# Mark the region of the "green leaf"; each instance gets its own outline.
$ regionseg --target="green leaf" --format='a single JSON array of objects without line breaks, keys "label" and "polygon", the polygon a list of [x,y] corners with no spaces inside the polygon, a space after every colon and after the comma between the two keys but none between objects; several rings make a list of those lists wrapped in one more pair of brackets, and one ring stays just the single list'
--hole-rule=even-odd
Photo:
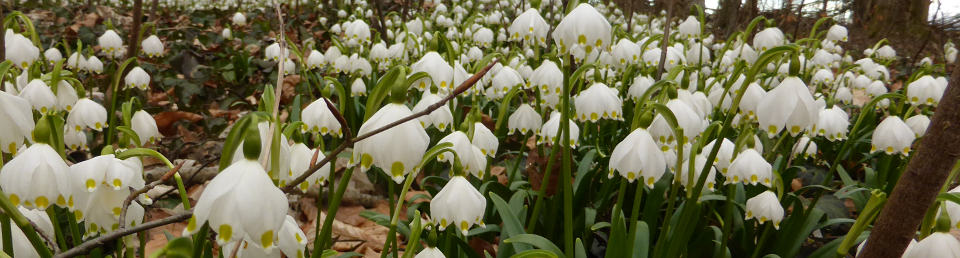
[{"label": "green leaf", "polygon": [[[508,204],[499,196],[495,193],[489,192],[490,198],[494,205],[503,222],[503,230],[501,233],[501,238],[506,239],[518,235],[524,234],[526,233],[522,223],[517,217]],[[511,245],[517,251],[522,251],[530,249],[529,245],[516,243]],[[501,248],[505,246],[501,246]]]},{"label": "green leaf", "polygon": [[243,140],[246,131],[252,122],[253,116],[251,115],[247,115],[237,120],[228,134],[225,140],[221,153],[222,153],[219,165],[219,171],[221,171],[228,167],[232,162],[233,153],[238,149]]},{"label": "green leaf", "polygon": [[575,258],[585,258],[587,257],[585,249],[581,239],[577,237],[575,244]]},{"label": "green leaf", "polygon": [[644,258],[648,257],[650,241],[650,233],[648,225],[642,221],[638,221],[638,222],[635,234],[635,239],[633,247],[632,257],[639,258]]},{"label": "green leaf", "polygon": [[170,258],[190,258],[193,254],[193,242],[191,238],[187,237],[180,237],[172,240],[161,250],[150,255],[151,258],[161,257]]},{"label": "green leaf", "polygon": [[956,193],[947,192],[943,193],[940,193],[937,197],[937,201],[948,201],[960,204],[960,193]]},{"label": "green leaf", "polygon": [[552,252],[559,256],[563,255],[563,251],[549,240],[541,236],[533,234],[520,234],[511,237],[505,240],[504,239],[504,243],[526,243],[534,246],[538,248]]},{"label": "green leaf", "polygon": [[554,258],[558,257],[558,255],[552,252],[544,250],[528,250],[519,253],[509,257],[514,258]]}]

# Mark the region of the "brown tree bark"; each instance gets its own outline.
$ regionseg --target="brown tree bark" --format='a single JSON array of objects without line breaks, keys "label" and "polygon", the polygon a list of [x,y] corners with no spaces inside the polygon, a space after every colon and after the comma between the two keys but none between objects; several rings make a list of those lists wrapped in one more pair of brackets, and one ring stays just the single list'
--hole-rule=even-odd
[{"label": "brown tree bark", "polygon": [[951,80],[924,136],[920,139],[919,146],[890,196],[879,217],[868,240],[868,244],[859,257],[900,257],[915,234],[927,210],[934,202],[952,167],[960,156],[960,122],[960,67],[954,69]]},{"label": "brown tree bark", "polygon": [[129,59],[129,58],[137,56],[139,49],[140,40],[139,38],[143,16],[142,13],[143,0],[134,0],[134,3],[132,13],[133,23],[130,31],[128,31],[128,46],[126,58]]},{"label": "brown tree bark", "polygon": [[891,33],[905,33],[909,35],[919,35],[927,29],[926,22],[930,0],[853,0],[854,24],[865,31],[869,39],[878,39],[892,35]]},{"label": "brown tree bark", "polygon": [[718,28],[717,32],[721,34],[717,35],[726,39],[738,26],[738,15],[740,11],[741,1],[739,0],[722,0],[720,3],[719,9],[717,13],[717,17],[715,21],[715,28]]}]

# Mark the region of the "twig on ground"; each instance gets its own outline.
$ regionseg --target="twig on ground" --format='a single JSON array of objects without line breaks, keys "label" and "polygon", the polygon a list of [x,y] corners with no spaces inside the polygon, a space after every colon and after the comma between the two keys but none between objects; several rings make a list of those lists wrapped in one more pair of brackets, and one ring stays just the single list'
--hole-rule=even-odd
[{"label": "twig on ground", "polygon": [[148,222],[132,227],[111,232],[100,236],[94,239],[88,240],[77,246],[54,256],[55,257],[74,257],[86,254],[98,247],[124,236],[144,231],[161,226],[183,221],[188,219],[193,215],[192,210],[180,214],[174,215],[158,220]]},{"label": "twig on ground", "polygon": [[181,169],[184,163],[182,162],[172,168],[160,178],[154,181],[140,189],[132,192],[124,201],[122,205],[118,223],[121,229],[125,228],[125,219],[129,207],[134,199],[135,199],[140,195],[145,193],[155,187],[161,184],[169,179]]}]

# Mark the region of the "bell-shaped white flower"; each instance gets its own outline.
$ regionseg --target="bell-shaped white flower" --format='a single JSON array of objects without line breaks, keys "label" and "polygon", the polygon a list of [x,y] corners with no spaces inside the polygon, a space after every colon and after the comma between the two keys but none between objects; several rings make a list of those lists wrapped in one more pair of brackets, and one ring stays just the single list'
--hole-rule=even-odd
[{"label": "bell-shaped white flower", "polygon": [[[261,145],[261,151],[257,161],[261,164],[266,164],[264,167],[272,177],[276,178],[290,170],[291,162],[290,163],[291,149],[287,137],[283,134],[280,135],[279,147],[279,159],[273,159],[272,155],[269,154],[270,145],[267,144],[272,142],[272,137],[269,133],[270,127],[270,122],[262,121],[257,124],[257,128],[259,133]],[[233,154],[232,162],[235,163],[244,160],[243,148],[237,148]],[[278,163],[278,170],[276,171],[272,170],[274,162]],[[243,144],[245,140],[241,142],[241,147]]]},{"label": "bell-shaped white flower", "polygon": [[[551,114],[549,119],[542,125],[541,130],[540,137],[537,142],[538,144],[545,143],[553,144],[560,135],[559,134],[561,114],[554,110]],[[568,121],[569,125],[569,146],[577,147],[579,136],[579,128],[573,120],[569,119]]]},{"label": "bell-shaped white flower", "polygon": [[632,183],[635,179],[642,178],[644,184],[652,188],[654,183],[662,177],[666,170],[666,163],[662,153],[650,134],[644,128],[637,128],[616,145],[610,157],[608,178],[612,178],[615,171]]},{"label": "bell-shaped white flower", "polygon": [[874,54],[876,55],[876,57],[882,60],[893,60],[897,58],[896,53],[896,51],[889,45],[884,45],[884,46],[876,50]]},{"label": "bell-shaped white flower", "polygon": [[432,80],[434,86],[441,90],[447,90],[452,89],[453,71],[453,67],[451,66],[436,52],[427,52],[418,62],[411,65],[411,73],[425,72],[430,75],[430,79],[421,79],[414,83],[419,90],[424,91],[428,90],[431,85],[429,84]]},{"label": "bell-shaped white flower", "polygon": [[78,64],[82,64],[81,69],[86,71],[96,73],[98,74],[103,72],[103,64],[101,60],[97,57],[95,56],[91,56],[84,62],[78,62]]},{"label": "bell-shaped white flower", "polygon": [[541,93],[554,93],[558,94],[561,92],[563,84],[563,73],[555,62],[548,60],[544,60],[533,72],[529,78],[529,82],[532,86],[540,89]]},{"label": "bell-shaped white flower", "polygon": [[611,54],[614,59],[614,61],[617,65],[616,67],[620,68],[624,67],[629,64],[636,64],[640,62],[640,58],[643,52],[641,47],[628,39],[624,38],[611,47]]},{"label": "bell-shaped white flower", "polygon": [[525,135],[529,132],[534,132],[534,134],[539,134],[542,121],[541,115],[528,104],[521,104],[508,118],[507,126],[510,134],[513,134],[516,130]]},{"label": "bell-shaped white flower", "polygon": [[51,63],[55,63],[63,59],[62,53],[58,50],[60,49],[54,48],[53,47],[44,51],[44,57],[47,61]]},{"label": "bell-shaped white flower", "polygon": [[[419,117],[420,124],[425,128],[434,127],[441,131],[445,131],[453,122],[453,115],[448,105],[444,105],[428,114],[429,115]],[[414,106],[412,111],[416,113],[425,110],[430,106],[441,101],[443,98],[436,94],[434,94],[426,90],[419,102]]]},{"label": "bell-shaped white flower", "polygon": [[278,247],[286,257],[297,258],[305,257],[303,253],[308,242],[305,234],[292,216],[286,215],[282,226],[278,235]]},{"label": "bell-shaped white flower", "polygon": [[747,200],[746,205],[746,209],[745,220],[756,219],[761,225],[768,221],[772,222],[775,228],[779,230],[779,225],[784,216],[784,210],[779,201],[776,193],[770,191],[766,191],[758,195]]},{"label": "bell-shaped white flower", "polygon": [[233,31],[229,28],[224,28],[221,33],[221,37],[228,40],[233,39],[232,32]]},{"label": "bell-shaped white flower", "polygon": [[581,91],[574,99],[575,108],[577,112],[577,116],[580,121],[587,121],[596,122],[601,118],[615,120],[623,120],[622,113],[622,101],[618,95],[619,93],[617,89],[609,87],[602,83],[595,83],[585,90]]},{"label": "bell-shaped white flower", "polygon": [[[363,172],[375,165],[380,168],[398,184],[403,182],[405,175],[416,169],[428,147],[429,137],[423,127],[413,121],[408,121],[356,143],[350,163],[355,164],[359,163]],[[402,104],[392,103],[381,108],[360,127],[357,135],[362,135],[403,118],[412,114],[411,110]]]},{"label": "bell-shaped white flower", "polygon": [[[693,181],[690,181],[690,177],[689,170],[690,170],[689,159],[683,161],[681,168],[677,176],[684,187],[694,187],[702,173],[703,169],[707,162],[706,157],[702,154],[695,156],[694,165]],[[705,190],[714,191],[716,186],[716,168],[712,166],[709,169],[708,174],[703,186]]]},{"label": "bell-shaped white flower", "polygon": [[[715,157],[714,165],[719,169],[723,175],[726,175],[730,166],[733,161],[733,157],[735,146],[735,144],[729,140],[725,138],[723,138],[719,149]],[[712,151],[717,140],[715,139],[703,147],[702,152],[705,155]]]},{"label": "bell-shaped white flower", "polygon": [[818,119],[812,128],[813,134],[826,137],[829,141],[833,141],[846,139],[849,125],[849,118],[846,112],[838,106],[837,106],[819,111]]},{"label": "bell-shaped white flower", "polygon": [[[418,253],[417,254],[414,258],[446,258],[446,257],[440,250],[435,247],[426,247]],[[29,245],[29,241],[25,244]]]},{"label": "bell-shaped white flower", "polygon": [[643,95],[654,83],[653,77],[648,76],[638,76],[633,79],[632,83],[628,89],[628,97],[637,102]]},{"label": "bell-shaped white flower", "polygon": [[87,137],[84,131],[77,131],[72,129],[65,125],[64,132],[64,143],[67,149],[72,150],[85,150],[89,149],[87,142]]},{"label": "bell-shaped white flower", "polygon": [[826,37],[827,39],[835,42],[839,41],[842,42],[846,42],[848,39],[848,32],[847,28],[838,24],[833,24],[829,29]]},{"label": "bell-shaped white flower", "polygon": [[523,87],[525,84],[522,75],[514,69],[508,66],[504,66],[493,76],[491,86],[487,90],[487,98],[498,99],[504,97],[507,93],[515,87]]},{"label": "bell-shaped white flower", "polygon": [[960,241],[957,240],[955,236],[950,233],[944,232],[934,232],[918,242],[903,253],[902,257],[907,258],[941,257],[960,257]]},{"label": "bell-shaped white flower", "polygon": [[367,92],[366,85],[364,82],[362,78],[356,78],[351,85],[351,91],[350,95],[353,97],[364,96],[366,96]]},{"label": "bell-shaped white flower", "polygon": [[136,132],[140,140],[141,144],[154,143],[158,141],[162,136],[159,132],[155,119],[150,114],[143,110],[138,110],[140,111],[135,112],[131,119],[131,129]]},{"label": "bell-shaped white flower", "polygon": [[896,116],[888,116],[876,127],[872,135],[871,148],[871,152],[882,151],[889,155],[896,153],[906,156],[909,155],[911,145],[917,136],[910,126],[909,126],[900,118]]},{"label": "bell-shaped white flower", "polygon": [[341,125],[330,109],[328,107],[324,99],[317,99],[303,109],[301,117],[303,124],[301,128],[301,132],[306,132],[319,133],[323,135],[331,135],[339,137],[342,133]]},{"label": "bell-shaped white flower", "polygon": [[247,21],[246,17],[243,13],[239,12],[235,12],[237,13],[234,13],[231,19],[232,23],[237,26],[242,26],[246,25]]},{"label": "bell-shaped white flower", "polygon": [[155,35],[151,35],[142,41],[141,45],[142,49],[142,52],[151,58],[163,56],[164,50],[164,46],[162,41]]},{"label": "bell-shaped white flower", "polygon": [[819,109],[808,89],[804,83],[797,77],[787,77],[775,88],[766,94],[757,105],[758,120],[760,128],[766,130],[769,136],[773,137],[786,127],[791,136],[795,136],[818,121]]},{"label": "bell-shaped white flower", "polygon": [[[116,159],[113,155],[103,155],[76,164],[70,167],[70,172],[73,177],[74,185],[74,195],[68,202],[77,218],[86,222],[86,235],[93,235],[97,233],[106,233],[119,228],[119,217],[122,212],[122,206],[124,201],[130,193],[129,188],[139,189],[144,187],[145,183],[142,177],[142,164],[138,158],[123,160]],[[131,226],[142,222],[144,211],[143,207],[136,203],[131,203],[128,207],[124,226]],[[141,194],[140,200],[149,203],[149,198]]]},{"label": "bell-shaped white flower", "polygon": [[[347,39],[348,45],[359,45],[359,43],[364,43],[365,46],[370,40],[371,34],[370,29],[368,24],[362,20],[355,20],[351,22],[345,28],[345,32]],[[349,42],[357,42],[354,44]]]},{"label": "bell-shaped white flower", "polygon": [[324,55],[320,52],[316,50],[311,50],[310,53],[307,58],[306,63],[306,69],[308,70],[318,68],[324,65]]},{"label": "bell-shaped white flower", "polygon": [[756,119],[757,106],[761,101],[767,93],[759,84],[755,83],[750,83],[746,88],[746,92],[744,92],[739,105],[739,110],[740,114],[744,115],[746,119]]},{"label": "bell-shaped white flower", "polygon": [[29,104],[25,99],[0,91],[0,121],[5,121],[0,124],[0,153],[9,153],[15,155],[18,149],[31,134],[34,128],[33,114]]},{"label": "bell-shaped white flower", "polygon": [[952,45],[947,46],[949,47],[945,47],[945,61],[949,64],[956,62],[957,57],[958,53],[958,49]]},{"label": "bell-shaped white flower", "polygon": [[244,159],[229,166],[214,177],[208,184],[195,205],[194,212],[183,232],[184,235],[189,235],[197,232],[205,223],[209,223],[210,228],[217,233],[217,243],[223,244],[244,239],[253,240],[252,245],[270,250],[273,246],[278,233],[281,229],[288,209],[287,198],[283,192],[274,185],[267,173],[256,159]]},{"label": "bell-shaped white flower", "polygon": [[482,194],[473,187],[465,177],[461,176],[453,176],[447,183],[430,202],[430,212],[433,222],[438,226],[441,231],[452,224],[465,236],[473,225],[479,225],[484,228],[483,216],[486,206],[486,200]]},{"label": "bell-shaped white flower", "polygon": [[101,49],[109,56],[113,56],[116,51],[120,51],[123,47],[123,41],[121,37],[112,29],[107,29],[97,40],[99,45]]},{"label": "bell-shaped white flower", "polygon": [[57,83],[57,91],[56,95],[57,101],[57,109],[60,110],[72,111],[73,106],[78,100],[77,92],[67,80],[62,80]]},{"label": "bell-shaped white flower", "polygon": [[286,61],[288,54],[288,50],[284,49],[285,53],[281,53],[281,49],[279,43],[275,42],[269,45],[268,45],[264,51],[266,61],[267,60],[271,60],[275,62],[281,61],[279,60],[282,56]]},{"label": "bell-shaped white flower", "polygon": [[0,170],[0,185],[14,205],[21,205],[28,208],[35,208],[44,210],[51,205],[55,204],[66,208],[67,202],[72,196],[70,174],[69,168],[54,148],[44,142],[38,142],[27,148],[4,165]]},{"label": "bell-shaped white flower", "polygon": [[[905,122],[912,130],[915,134],[916,138],[924,135],[931,121],[926,115],[918,114],[920,115],[915,115],[905,120]],[[958,214],[958,219],[960,219],[960,214]]]},{"label": "bell-shaped white flower", "polygon": [[699,115],[695,109],[685,102],[678,99],[669,100],[666,105],[672,112],[676,120],[679,127],[683,129],[683,135],[678,137],[673,134],[674,132],[668,124],[666,119],[658,113],[654,118],[649,128],[651,134],[658,143],[664,146],[668,146],[675,147],[676,141],[680,137],[682,143],[688,143],[699,135],[706,127],[706,121]]},{"label": "bell-shaped white flower", "polygon": [[834,98],[845,104],[849,104],[853,103],[853,94],[849,87],[839,87],[837,90],[836,95],[835,93]]},{"label": "bell-shaped white flower", "polygon": [[128,88],[138,88],[142,90],[147,90],[150,84],[150,75],[144,70],[140,66],[132,68],[124,78],[125,84]]},{"label": "bell-shaped white flower", "polygon": [[538,9],[530,8],[515,18],[507,30],[510,35],[510,39],[516,41],[521,41],[525,43],[545,44],[546,37],[549,30],[550,26],[539,13]]},{"label": "bell-shaped white flower", "polygon": [[[438,144],[448,142],[453,144],[452,149],[456,153],[461,165],[464,170],[478,178],[483,179],[487,163],[486,157],[479,147],[478,147],[472,143],[465,133],[459,131],[455,131],[450,134],[440,139]],[[436,158],[440,161],[449,162],[451,165],[455,163],[454,156],[447,153],[439,153]]]},{"label": "bell-shaped white flower", "polygon": [[50,87],[40,79],[33,79],[26,87],[21,90],[20,96],[30,102],[34,110],[44,113],[57,110],[57,99]]},{"label": "bell-shaped white flower", "polygon": [[[47,236],[52,236],[55,234],[53,224],[46,211],[28,209],[21,206],[17,208],[21,214],[25,217],[34,225],[34,229]],[[15,254],[19,257],[41,257],[33,246],[30,241],[20,228],[12,224],[11,229],[10,227],[13,254]],[[0,248],[3,248],[3,244],[0,242]]]},{"label": "bell-shaped white flower", "polygon": [[770,27],[764,29],[756,34],[753,40],[753,46],[757,48],[761,53],[773,48],[780,46],[786,43],[786,41],[783,32],[779,28],[775,27]]},{"label": "bell-shaped white flower", "polygon": [[476,122],[474,125],[474,133],[472,139],[472,143],[478,147],[484,155],[491,157],[495,157],[499,146],[499,141],[496,135],[482,123]]},{"label": "bell-shaped white flower", "polygon": [[685,39],[698,38],[700,34],[700,22],[693,16],[688,16],[682,23],[677,26],[677,32],[679,37]]},{"label": "bell-shaped white flower", "polygon": [[[308,169],[317,164],[326,157],[323,153],[308,147],[302,143],[297,143],[291,146],[290,155],[290,167],[288,171],[280,176],[279,185],[284,187],[289,182],[303,175]],[[327,163],[314,173],[307,177],[307,179],[297,186],[304,193],[313,185],[324,185],[330,174],[330,163]],[[310,163],[316,153],[316,160]]]},{"label": "bell-shaped white flower", "polygon": [[768,187],[772,187],[773,177],[772,170],[772,166],[762,157],[760,153],[753,149],[746,149],[737,156],[730,165],[729,171],[726,175],[727,180],[724,184],[732,184],[741,182],[745,184],[755,185],[759,183]]},{"label": "bell-shaped white flower", "polygon": [[474,43],[480,47],[487,48],[491,46],[494,39],[494,33],[490,28],[483,27],[473,33],[472,38]]},{"label": "bell-shaped white flower", "polygon": [[85,127],[100,131],[107,126],[107,113],[104,107],[88,98],[81,98],[76,103],[75,108],[67,115],[66,123],[72,127],[77,131],[81,130]]},{"label": "bell-shaped white flower", "polygon": [[907,96],[911,104],[916,105],[926,104],[927,105],[936,105],[940,100],[944,92],[939,86],[939,85],[932,76],[925,75],[908,84],[907,89]]},{"label": "bell-shaped white flower", "polygon": [[810,141],[810,138],[806,136],[801,136],[803,137],[799,138],[792,148],[792,154],[795,156],[809,157],[815,155],[817,152],[817,143]]},{"label": "bell-shaped white flower", "polygon": [[607,49],[612,43],[612,27],[605,17],[596,10],[592,5],[586,3],[582,3],[564,17],[556,27],[552,35],[559,47],[560,53],[571,53],[575,46],[580,47],[587,55]]},{"label": "bell-shaped white flower", "polygon": [[31,40],[20,34],[14,33],[11,29],[7,29],[4,39],[5,45],[5,56],[6,60],[10,60],[18,68],[25,69],[39,58],[39,48],[35,46]]}]

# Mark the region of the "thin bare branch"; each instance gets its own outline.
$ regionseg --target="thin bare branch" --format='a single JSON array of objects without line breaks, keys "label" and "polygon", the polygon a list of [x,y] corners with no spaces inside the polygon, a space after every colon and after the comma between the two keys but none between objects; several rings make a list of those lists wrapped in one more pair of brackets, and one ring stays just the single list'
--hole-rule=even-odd
[{"label": "thin bare branch", "polygon": [[192,216],[192,211],[188,211],[183,213],[171,216],[158,220],[148,222],[132,227],[111,232],[100,236],[94,239],[89,240],[79,245],[64,252],[56,254],[54,257],[60,258],[81,256],[88,253],[92,250],[96,248],[119,238],[158,227],[187,220]]},{"label": "thin bare branch", "polygon": [[139,195],[143,194],[166,181],[169,179],[181,169],[184,163],[182,162],[172,168],[160,178],[154,181],[142,188],[132,192],[124,201],[121,207],[121,212],[119,218],[118,224],[121,229],[125,227],[125,219],[129,207],[132,203]]}]

